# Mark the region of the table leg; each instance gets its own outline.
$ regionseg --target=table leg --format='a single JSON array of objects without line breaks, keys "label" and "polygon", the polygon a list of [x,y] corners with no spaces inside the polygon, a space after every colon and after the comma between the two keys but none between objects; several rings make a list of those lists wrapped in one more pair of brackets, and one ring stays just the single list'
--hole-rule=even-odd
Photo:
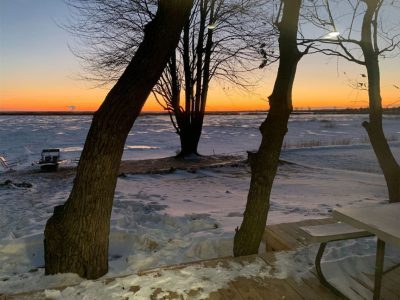
[{"label": "table leg", "polygon": [[338,296],[342,299],[350,299],[327,281],[322,271],[321,264],[321,260],[323,256],[324,251],[326,247],[327,243],[321,243],[315,260],[315,265],[318,278],[322,285],[323,285],[328,288]]},{"label": "table leg", "polygon": [[382,279],[383,268],[384,260],[385,246],[385,242],[381,240],[378,238],[377,242],[376,263],[375,270],[375,274],[374,293],[373,300],[378,300],[380,299],[380,295]]}]

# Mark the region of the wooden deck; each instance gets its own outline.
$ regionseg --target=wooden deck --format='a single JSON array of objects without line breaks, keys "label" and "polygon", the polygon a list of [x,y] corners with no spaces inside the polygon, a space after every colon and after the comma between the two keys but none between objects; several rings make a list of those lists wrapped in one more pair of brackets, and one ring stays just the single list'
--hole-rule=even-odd
[{"label": "wooden deck", "polygon": [[[298,222],[270,225],[266,229],[263,238],[267,246],[266,249],[266,254],[262,257],[270,264],[274,264],[274,251],[291,251],[301,247],[309,245],[312,243],[310,237],[299,227],[306,226],[328,224],[336,222],[333,218],[326,218],[325,219],[307,220]],[[396,267],[386,273],[383,278],[382,284],[381,299],[387,299],[400,300],[400,264]],[[372,292],[372,287],[370,283],[363,282],[358,278],[351,278],[356,282]],[[373,282],[373,270],[371,270],[371,274],[364,274]]]},{"label": "wooden deck", "polygon": [[[335,295],[328,289],[321,285],[315,274],[312,272],[305,277],[295,279],[290,277],[283,279],[254,277],[248,278],[244,277],[238,277],[228,282],[224,288],[212,292],[206,299],[215,300],[241,300],[248,299],[261,300],[266,299],[273,300],[304,299],[319,300],[342,299]],[[273,225],[267,227],[264,237],[268,243],[268,250],[280,251],[285,250],[293,250],[302,246],[308,245],[310,241],[307,236],[299,227],[315,224],[325,224],[335,222],[331,219],[324,219],[320,220],[310,220],[293,223]],[[264,267],[261,268],[273,268],[275,263],[275,255],[273,251],[269,251],[262,255],[258,255],[236,258],[230,257],[177,265],[163,267],[144,271],[137,274],[140,276],[152,276],[156,278],[166,270],[182,271],[188,273],[186,267],[207,268],[214,268],[218,265],[219,267],[230,268],[230,264],[235,263],[245,266],[256,261]],[[385,274],[383,282],[382,296],[381,299],[393,300],[400,299],[400,266]],[[156,287],[149,299],[198,299],[201,290],[197,289],[190,289],[181,294],[176,292],[166,291]],[[44,299],[44,291],[39,291],[24,294],[5,296],[0,296],[0,300],[23,299]],[[115,280],[121,280],[122,277],[118,278],[98,279],[105,285],[113,285]],[[140,286],[131,286],[130,291],[135,294],[140,290]],[[364,282],[358,282],[362,285],[366,285]],[[61,287],[58,289],[62,290],[67,287]]]},{"label": "wooden deck", "polygon": [[[334,295],[327,289],[319,284],[319,282],[315,277],[303,278],[300,282],[291,278],[283,279],[251,277],[253,278],[238,277],[231,281],[223,288],[210,293],[206,299],[213,300],[260,300],[267,299],[274,300],[291,299],[295,300],[306,299],[324,299],[328,300],[335,299],[341,299]],[[198,262],[164,267],[140,272],[138,276],[151,276],[157,278],[162,271],[169,270],[173,270],[177,272],[184,271],[186,267],[207,268],[214,268],[217,266],[229,269],[231,264],[234,263],[244,266],[254,262],[264,264],[266,269],[272,266],[260,256],[256,255],[252,256],[242,257],[237,258],[229,257]],[[185,294],[180,294],[176,292],[159,289],[155,289],[149,299],[197,299],[201,291],[194,289],[185,292]],[[44,291],[32,292],[6,296],[0,296],[0,300],[31,300],[46,299]],[[115,284],[115,280],[121,280],[122,277],[117,278],[99,279],[107,286],[111,286]],[[140,290],[140,286],[131,286],[130,291],[135,292]],[[59,287],[61,291],[68,287]]]}]

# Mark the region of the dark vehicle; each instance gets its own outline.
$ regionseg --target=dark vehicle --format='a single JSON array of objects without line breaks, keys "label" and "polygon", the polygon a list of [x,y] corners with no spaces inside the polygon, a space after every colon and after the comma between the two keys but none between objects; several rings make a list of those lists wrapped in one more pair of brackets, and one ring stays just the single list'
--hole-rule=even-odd
[{"label": "dark vehicle", "polygon": [[59,163],[60,159],[60,150],[58,149],[43,149],[41,154],[41,158],[39,162],[38,163],[42,171],[50,172],[51,171],[56,171],[58,168]]}]

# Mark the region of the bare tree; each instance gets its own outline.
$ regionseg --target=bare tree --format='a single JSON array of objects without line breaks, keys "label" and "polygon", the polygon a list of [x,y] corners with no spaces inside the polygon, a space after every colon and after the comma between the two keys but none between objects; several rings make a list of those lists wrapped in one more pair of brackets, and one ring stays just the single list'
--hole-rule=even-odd
[{"label": "bare tree", "polygon": [[279,52],[280,56],[278,72],[272,94],[269,96],[270,110],[266,119],[262,124],[260,128],[262,136],[261,144],[257,152],[250,157],[251,175],[251,179],[250,188],[247,200],[246,208],[241,226],[236,231],[234,239],[234,256],[257,254],[266,223],[269,207],[270,195],[274,179],[276,174],[282,145],[284,137],[287,131],[288,120],[293,109],[292,104],[292,89],[296,73],[297,65],[301,58],[308,52],[308,47],[301,53],[297,46],[297,42],[298,24],[301,4],[301,0],[282,0],[279,10],[278,18],[276,24],[279,31]]},{"label": "bare tree", "polygon": [[[367,87],[369,99],[369,120],[362,123],[367,132],[374,151],[385,178],[387,185],[389,197],[389,202],[400,202],[400,167],[395,158],[385,137],[382,122],[382,103],[380,83],[380,75],[379,58],[383,58],[391,54],[398,54],[400,49],[400,18],[389,18],[388,14],[393,14],[393,10],[397,10],[397,17],[400,10],[397,1],[377,0],[360,0],[334,1],[322,0],[320,1],[312,1],[308,11],[308,20],[317,27],[330,33],[322,39],[316,39],[325,44],[329,44],[334,47],[325,47],[321,44],[313,46],[314,51],[329,55],[338,56],[354,63],[365,66],[367,72],[366,76],[368,81]],[[341,24],[342,28],[346,28],[345,32],[339,33],[337,23],[339,16],[343,21],[343,15],[347,16],[348,25]],[[303,39],[302,43],[316,42],[316,40]],[[343,4],[347,4],[347,8],[343,9]],[[336,14],[332,5],[336,5]],[[397,49],[397,53],[392,52]]]},{"label": "bare tree", "polygon": [[131,61],[94,116],[82,153],[71,193],[65,204],[55,208],[53,216],[46,223],[44,244],[45,254],[45,274],[51,274],[71,272],[88,279],[95,279],[105,274],[108,270],[108,251],[110,218],[118,171],[126,139],[147,98],[163,71],[178,42],[181,31],[188,18],[192,3],[192,0],[160,0],[157,12],[153,20],[145,26],[143,40]]},{"label": "bare tree", "polygon": [[[172,58],[165,73],[155,91],[155,95],[161,95],[163,101],[158,101],[170,114],[172,121],[181,141],[181,148],[180,157],[196,153],[201,134],[210,82],[214,77],[226,80],[245,89],[248,81],[243,73],[273,62],[276,58],[273,53],[272,40],[273,30],[264,23],[260,17],[260,12],[264,11],[266,1],[252,0],[240,1],[200,0],[196,6],[189,23],[185,26],[180,46],[175,57]],[[184,100],[181,105],[181,90],[183,90]]]},{"label": "bare tree", "polygon": [[[273,51],[273,28],[268,26],[264,20],[268,10],[266,4],[269,0],[196,0],[188,22],[185,26],[178,49],[170,61],[161,78],[153,90],[155,96],[160,105],[170,114],[171,120],[181,141],[181,156],[196,154],[201,134],[210,82],[214,78],[227,81],[244,88],[249,87],[249,81],[245,72],[271,63],[277,59]],[[81,19],[74,22],[68,29],[83,41],[79,52],[74,51],[83,61],[89,74],[102,83],[115,79],[127,63],[125,55],[135,53],[138,37],[144,21],[154,18],[154,0],[128,0],[118,1],[92,0],[86,1],[68,0],[72,7],[78,9]],[[106,35],[102,29],[111,27]],[[109,8],[111,13],[104,14]]]}]

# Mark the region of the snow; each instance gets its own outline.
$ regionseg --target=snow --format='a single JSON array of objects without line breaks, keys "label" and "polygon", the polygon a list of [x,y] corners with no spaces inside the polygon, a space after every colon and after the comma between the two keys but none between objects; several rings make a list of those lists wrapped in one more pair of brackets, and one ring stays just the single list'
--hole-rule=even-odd
[{"label": "snow", "polygon": [[[9,161],[18,162],[18,168],[25,168],[40,157],[41,150],[45,148],[60,148],[64,159],[75,160],[79,158],[91,121],[91,116],[0,116],[0,156],[4,156]],[[368,119],[367,115],[329,114],[298,114],[290,116],[289,129],[284,144],[284,148],[299,148],[307,146],[320,146],[368,144],[367,134],[360,124]],[[256,150],[260,141],[259,126],[265,118],[265,113],[247,114],[243,113],[238,115],[206,115],[202,136],[198,151],[203,154],[241,153],[245,150]],[[179,148],[179,139],[167,115],[147,115],[139,117],[127,139],[123,159],[137,159],[166,157],[175,155]],[[389,140],[400,141],[400,131],[398,126],[400,119],[400,115],[387,115],[384,119],[385,132]]]},{"label": "snow", "polygon": [[[68,197],[74,178],[38,173],[29,164],[38,159],[42,148],[61,148],[62,155],[72,166],[79,157],[90,122],[89,116],[27,116],[15,117],[0,116],[0,154],[10,162],[17,162],[16,172],[0,172],[0,184],[9,179],[14,183],[29,182],[32,186],[0,185],[0,294],[45,289],[49,298],[77,299],[79,295],[107,299],[133,296],[132,292],[124,290],[120,286],[141,285],[141,290],[135,293],[135,299],[145,299],[152,287],[173,287],[179,291],[189,286],[201,288],[201,297],[223,286],[237,275],[260,276],[260,263],[249,265],[249,269],[232,265],[229,271],[222,269],[187,269],[166,271],[159,277],[131,275],[143,270],[160,266],[232,255],[234,229],[241,223],[250,181],[250,169],[245,163],[230,167],[208,168],[188,172],[180,170],[166,174],[151,174],[129,175],[118,179],[111,221],[109,261],[110,270],[106,277],[130,275],[109,285],[83,280],[73,274],[44,276],[43,241],[44,226],[55,206],[63,203]],[[296,221],[306,219],[328,217],[335,207],[360,206],[387,202],[385,182],[361,124],[366,115],[294,115],[291,119],[281,159],[288,162],[280,165],[271,196],[271,206],[268,218],[270,224]],[[261,114],[207,116],[200,146],[200,154],[238,154],[245,158],[247,150],[255,150],[260,140],[258,128],[265,116]],[[124,159],[138,159],[170,156],[176,153],[180,142],[166,116],[144,116],[139,119],[129,136],[125,148]],[[375,242],[372,238],[337,243],[328,249],[323,266],[341,288],[352,294],[341,270],[345,269],[351,274],[373,270]],[[279,254],[275,272],[264,270],[266,276],[281,278],[288,276],[306,276],[312,267],[317,248],[313,245],[293,253]],[[396,157],[400,159],[400,145],[399,116],[385,116],[385,129]],[[393,251],[388,251],[389,264],[398,259]],[[59,292],[54,287],[79,284]]]},{"label": "snow", "polygon": [[[156,274],[150,274],[141,276],[137,275],[133,275],[112,281],[108,284],[97,282],[82,282],[78,287],[68,288],[61,292],[53,290],[46,290],[46,296],[50,296],[54,299],[83,299],[83,295],[89,299],[93,298],[100,299],[108,299],[109,295],[116,299],[150,299],[149,295],[152,295],[156,289],[166,290],[182,294],[186,294],[192,290],[197,290],[196,294],[191,296],[190,299],[203,299],[213,292],[224,286],[230,281],[238,277],[252,278],[256,273],[259,278],[271,277],[270,272],[270,267],[266,267],[260,258],[255,261],[245,265],[231,262],[228,267],[218,265],[214,268],[194,266],[190,266],[179,270],[163,270]],[[157,299],[163,299],[167,294],[162,293],[157,295]],[[132,286],[141,288],[135,292],[128,289]]]}]

